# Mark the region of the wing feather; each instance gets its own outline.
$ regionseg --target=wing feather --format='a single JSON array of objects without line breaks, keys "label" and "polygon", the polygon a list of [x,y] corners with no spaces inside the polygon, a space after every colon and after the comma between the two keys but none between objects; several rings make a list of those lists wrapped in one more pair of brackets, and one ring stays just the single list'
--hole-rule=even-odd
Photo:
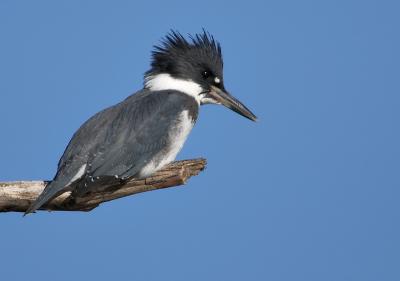
[{"label": "wing feather", "polygon": [[53,181],[45,189],[42,194],[32,205],[28,212],[33,212],[55,196],[67,190],[80,192],[79,187],[91,188],[87,185],[95,178],[107,178],[117,176],[122,179],[134,176],[158,153],[168,145],[169,137],[169,131],[177,118],[187,106],[196,106],[194,119],[196,119],[198,106],[194,99],[180,92],[174,91],[162,91],[150,93],[148,89],[143,90],[129,97],[125,100],[96,114],[83,124],[73,136],[58,164],[58,169]]}]

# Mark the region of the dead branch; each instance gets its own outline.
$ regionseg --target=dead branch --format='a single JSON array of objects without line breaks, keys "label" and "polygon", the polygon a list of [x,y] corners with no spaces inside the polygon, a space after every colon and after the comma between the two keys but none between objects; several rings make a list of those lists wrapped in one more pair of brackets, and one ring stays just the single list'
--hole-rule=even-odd
[{"label": "dead branch", "polygon": [[[198,159],[177,161],[170,164],[152,176],[144,179],[137,179],[133,178],[117,188],[114,187],[109,189],[106,187],[102,190],[94,193],[86,194],[82,197],[76,197],[70,192],[66,192],[62,194],[43,206],[40,210],[59,211],[89,211],[95,208],[102,203],[138,193],[171,187],[185,184],[189,178],[196,175],[205,168],[206,163],[206,159]],[[25,212],[30,205],[38,196],[43,190],[47,183],[46,181],[14,181],[12,182],[0,182],[0,212]]]}]

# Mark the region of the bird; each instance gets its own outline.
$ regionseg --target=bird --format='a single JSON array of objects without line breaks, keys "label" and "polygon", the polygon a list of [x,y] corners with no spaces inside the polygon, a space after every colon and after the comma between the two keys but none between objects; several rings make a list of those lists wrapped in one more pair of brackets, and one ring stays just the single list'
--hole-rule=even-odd
[{"label": "bird", "polygon": [[150,69],[144,73],[143,88],[122,101],[99,112],[90,118],[75,132],[58,163],[56,174],[38,197],[28,208],[24,215],[34,212],[59,195],[67,191],[85,193],[105,181],[114,180],[122,182],[132,177],[139,178],[146,178],[174,160],[179,152],[198,118],[200,106],[207,104],[220,104],[253,121],[258,119],[244,104],[234,97],[225,89],[223,74],[223,58],[220,44],[210,33],[203,29],[202,32],[186,36],[175,30],[170,31],[152,49]]}]

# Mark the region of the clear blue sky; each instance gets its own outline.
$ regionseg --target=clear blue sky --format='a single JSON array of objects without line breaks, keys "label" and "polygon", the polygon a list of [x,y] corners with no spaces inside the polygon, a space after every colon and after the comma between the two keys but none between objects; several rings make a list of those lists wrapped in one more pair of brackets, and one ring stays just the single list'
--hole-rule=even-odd
[{"label": "clear blue sky", "polygon": [[178,158],[206,157],[209,163],[207,169],[184,187],[147,193],[108,203],[89,213],[40,213],[23,218],[20,213],[0,214],[1,243],[0,256],[0,280],[275,280],[400,280],[400,131],[400,55],[400,4],[396,1],[235,1],[159,1],[15,1],[1,0],[0,5],[0,180],[49,179],[54,175],[57,162],[71,136],[81,123],[96,112],[121,100],[142,87],[142,73],[148,69],[151,47],[172,28],[185,34],[199,32],[203,26],[222,43],[225,62],[225,80],[227,88],[259,116],[260,122],[253,123],[221,107],[207,106],[202,108],[198,122]]}]

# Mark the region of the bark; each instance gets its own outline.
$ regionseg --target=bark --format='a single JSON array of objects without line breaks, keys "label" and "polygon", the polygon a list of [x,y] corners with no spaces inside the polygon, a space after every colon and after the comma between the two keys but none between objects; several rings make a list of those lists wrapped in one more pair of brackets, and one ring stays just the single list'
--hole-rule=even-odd
[{"label": "bark", "polygon": [[[166,188],[185,184],[189,178],[196,175],[204,169],[206,165],[206,159],[197,159],[178,161],[172,163],[150,177],[143,179],[130,179],[125,183],[117,187],[109,187],[105,186],[103,190],[77,197],[72,192],[65,192],[43,206],[40,210],[59,211],[89,211],[95,208],[104,202],[139,193]],[[0,182],[0,212],[25,212],[30,205],[44,189],[48,181],[14,181],[12,182]]]}]

